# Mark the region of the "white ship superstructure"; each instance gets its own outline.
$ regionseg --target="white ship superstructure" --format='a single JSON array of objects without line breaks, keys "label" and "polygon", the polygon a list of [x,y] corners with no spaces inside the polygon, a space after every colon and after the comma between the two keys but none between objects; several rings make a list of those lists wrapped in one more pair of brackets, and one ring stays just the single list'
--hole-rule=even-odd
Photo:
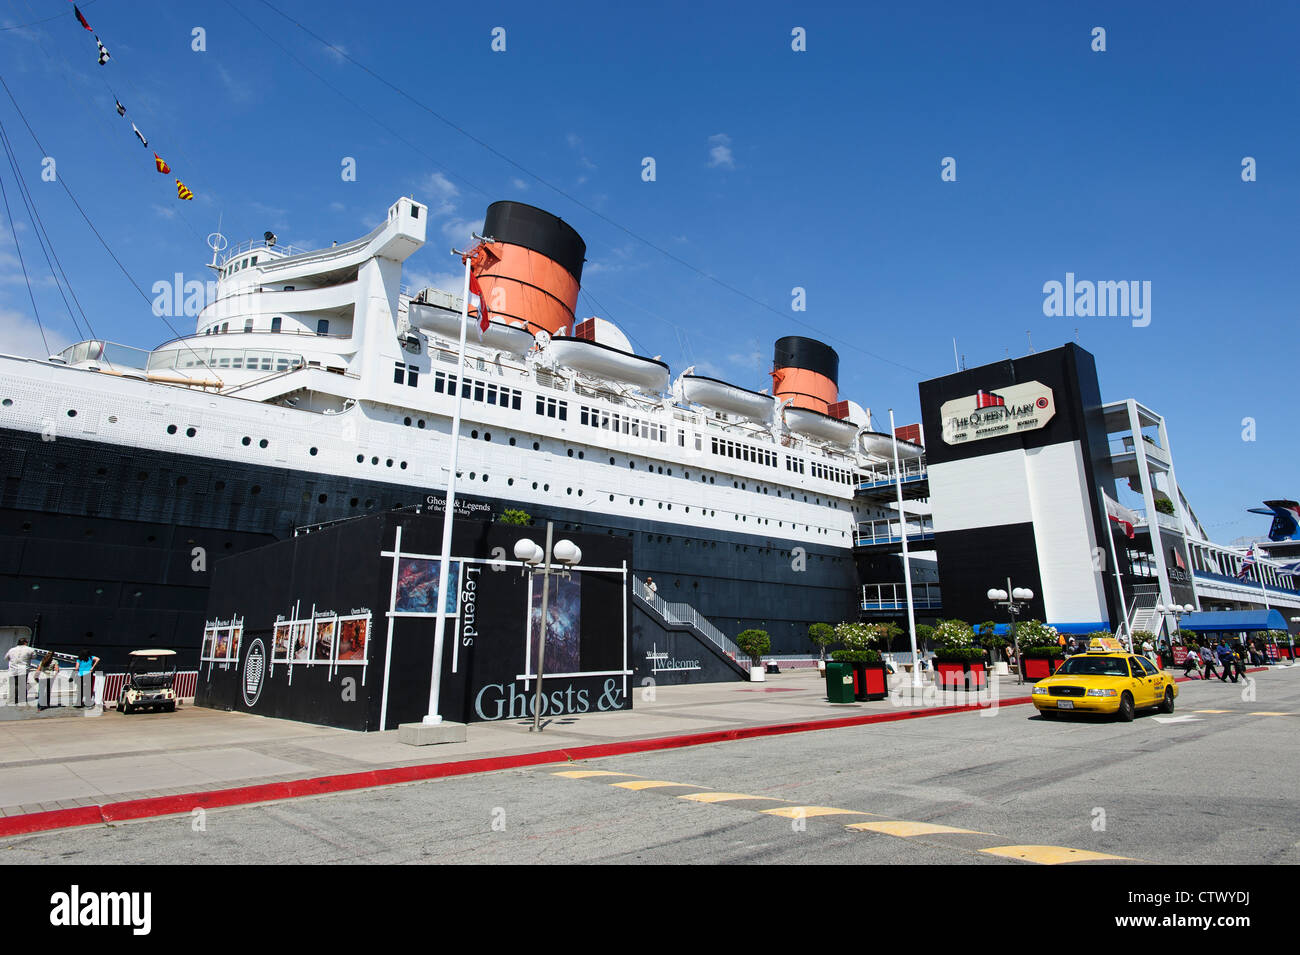
[{"label": "white ship superstructure", "polygon": [[[89,441],[141,461],[174,455],[234,468],[298,473],[302,501],[275,498],[275,532],[282,535],[295,526],[365,513],[382,505],[419,504],[444,489],[455,388],[462,389],[461,486],[471,509],[494,503],[543,516],[555,511],[576,524],[643,531],[657,546],[674,537],[701,543],[748,539],[769,554],[803,546],[831,554],[849,581],[843,599],[853,606],[852,555],[856,522],[887,518],[892,511],[853,500],[860,475],[888,450],[856,404],[837,418],[778,393],[771,395],[688,373],[674,380],[663,361],[634,354],[621,331],[603,318],[549,330],[506,313],[481,338],[472,318],[464,368],[457,364],[456,343],[462,303],[458,294],[428,287],[411,295],[401,284],[403,262],[424,243],[428,208],[403,197],[368,236],[326,249],[304,252],[276,244],[274,237],[232,248],[214,262],[216,296],[198,315],[195,333],[146,352],[103,342],[80,342],[49,361],[4,357],[0,425],[9,432]],[[126,518],[168,520],[172,515],[152,473],[135,475],[152,489]],[[182,504],[189,477],[182,462],[168,473],[169,491]],[[252,483],[239,506],[268,501],[278,489]],[[545,213],[513,203],[497,203],[511,213],[544,222]],[[202,489],[206,509],[229,488],[216,479]],[[398,487],[396,499],[363,490],[378,484]],[[642,570],[658,573],[670,568],[653,559]]]}]

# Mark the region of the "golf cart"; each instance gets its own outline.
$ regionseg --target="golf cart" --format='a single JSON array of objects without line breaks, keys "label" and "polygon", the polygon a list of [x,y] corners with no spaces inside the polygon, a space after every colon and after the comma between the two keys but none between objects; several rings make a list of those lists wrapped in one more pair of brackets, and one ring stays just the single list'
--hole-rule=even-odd
[{"label": "golf cart", "polygon": [[117,708],[120,713],[128,714],[136,710],[150,709],[174,712],[177,704],[173,687],[176,673],[176,652],[169,649],[143,649],[130,652],[127,674],[118,699]]}]

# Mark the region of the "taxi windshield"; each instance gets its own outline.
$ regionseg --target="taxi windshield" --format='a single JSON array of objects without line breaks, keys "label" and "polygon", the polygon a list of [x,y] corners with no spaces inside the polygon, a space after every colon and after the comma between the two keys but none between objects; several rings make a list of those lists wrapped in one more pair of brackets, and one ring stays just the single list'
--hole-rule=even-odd
[{"label": "taxi windshield", "polygon": [[1126,659],[1118,657],[1077,655],[1066,660],[1059,670],[1057,674],[1080,675],[1115,676],[1127,677],[1129,673]]}]

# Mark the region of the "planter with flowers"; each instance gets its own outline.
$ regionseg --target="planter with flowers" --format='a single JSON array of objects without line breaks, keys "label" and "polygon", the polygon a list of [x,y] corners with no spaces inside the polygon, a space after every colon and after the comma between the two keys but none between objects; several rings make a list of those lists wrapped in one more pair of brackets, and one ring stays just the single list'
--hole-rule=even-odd
[{"label": "planter with flowers", "polygon": [[1064,661],[1064,651],[1059,644],[1059,632],[1054,628],[1035,619],[1030,619],[1016,626],[1017,641],[1020,646],[1025,680],[1037,682],[1054,674]]},{"label": "planter with flowers", "polygon": [[940,621],[933,631],[933,640],[937,646],[934,656],[936,681],[941,689],[980,689],[987,685],[984,649],[978,645],[972,628],[967,622],[954,619]]},{"label": "planter with flowers", "polygon": [[835,636],[845,649],[833,651],[831,656],[834,661],[849,664],[853,671],[855,700],[884,700],[888,694],[888,671],[880,653],[874,646],[888,638],[888,625],[844,622],[835,627]]}]

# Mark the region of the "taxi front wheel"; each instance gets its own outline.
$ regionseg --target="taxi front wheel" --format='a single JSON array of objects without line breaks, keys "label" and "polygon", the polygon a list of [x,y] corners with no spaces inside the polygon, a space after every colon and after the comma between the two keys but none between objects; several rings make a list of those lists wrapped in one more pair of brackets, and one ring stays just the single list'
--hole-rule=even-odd
[{"label": "taxi front wheel", "polygon": [[1170,687],[1166,687],[1162,703],[1159,708],[1161,713],[1169,714],[1173,713],[1175,708],[1174,690]]},{"label": "taxi front wheel", "polygon": [[1120,721],[1127,722],[1133,721],[1135,714],[1135,709],[1134,700],[1130,692],[1126,691],[1122,694],[1117,716]]}]

